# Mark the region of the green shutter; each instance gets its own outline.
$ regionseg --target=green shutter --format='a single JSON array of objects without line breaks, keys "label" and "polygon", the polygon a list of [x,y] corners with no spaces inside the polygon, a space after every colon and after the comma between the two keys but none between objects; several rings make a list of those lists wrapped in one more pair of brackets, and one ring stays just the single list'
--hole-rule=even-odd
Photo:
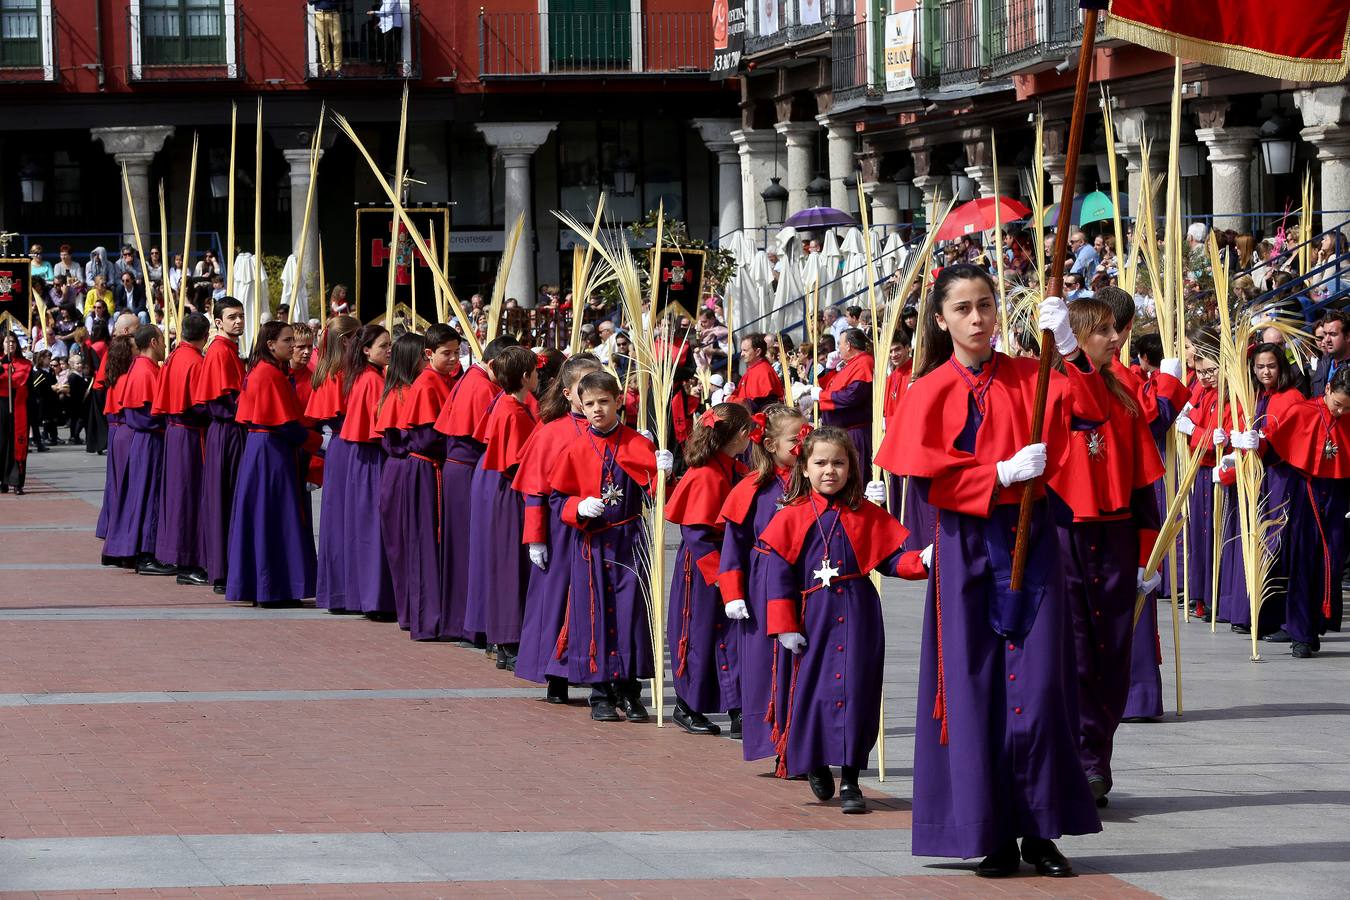
[{"label": "green shutter", "polygon": [[550,71],[604,71],[627,70],[632,66],[632,29],[630,0],[550,0],[548,14]]}]

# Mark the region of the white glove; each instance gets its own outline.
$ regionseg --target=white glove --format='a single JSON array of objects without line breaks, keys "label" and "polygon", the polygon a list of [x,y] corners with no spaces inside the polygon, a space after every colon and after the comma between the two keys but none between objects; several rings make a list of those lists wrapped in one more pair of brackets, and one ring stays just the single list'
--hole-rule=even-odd
[{"label": "white glove", "polygon": [[928,544],[920,553],[920,558],[925,568],[931,569],[932,560],[934,548],[934,544]]},{"label": "white glove", "polygon": [[674,463],[674,455],[672,451],[666,450],[658,450],[655,452],[656,466],[658,471],[670,473],[673,469]]},{"label": "white glove", "polygon": [[840,363],[841,357],[840,353],[837,351],[831,351],[827,356],[825,362],[825,368],[832,370],[836,369]]},{"label": "white glove", "polygon": [[1237,449],[1250,451],[1258,449],[1260,444],[1260,432],[1256,430],[1235,432],[1230,435],[1230,439],[1233,447]]},{"label": "white glove", "polygon": [[724,607],[724,611],[727,618],[735,620],[744,620],[749,618],[749,610],[744,600],[737,599],[727,602]]},{"label": "white glove", "polygon": [[776,635],[781,646],[798,656],[803,652],[806,645],[806,639],[802,634],[795,632],[789,632]]},{"label": "white glove", "polygon": [[794,403],[800,402],[803,397],[809,397],[811,392],[812,386],[801,382],[795,382],[791,388],[791,396]]},{"label": "white glove", "polygon": [[331,430],[326,430],[322,435],[320,449],[320,453],[326,454],[328,448],[332,438],[332,434]]},{"label": "white glove", "polygon": [[887,497],[887,491],[885,482],[880,480],[874,480],[867,483],[864,490],[864,495],[866,499],[878,505],[885,504]]},{"label": "white glove", "polygon": [[1212,437],[1213,443],[1215,447],[1222,447],[1227,443],[1228,435],[1224,429],[1220,428],[1216,428],[1213,432]]},{"label": "white glove", "polygon": [[528,552],[530,561],[533,565],[542,570],[546,569],[549,558],[549,554],[548,545],[541,543],[530,543],[528,546]]},{"label": "white glove", "polygon": [[735,382],[727,382],[722,389],[724,396],[729,396],[735,392],[737,386]]},{"label": "white glove", "polygon": [[1137,568],[1137,592],[1144,595],[1150,594],[1159,587],[1161,580],[1161,572],[1155,572],[1151,578],[1145,578],[1145,568],[1141,566]]},{"label": "white glove", "polygon": [[1164,373],[1180,380],[1182,379],[1183,368],[1182,361],[1178,358],[1163,358],[1159,370]]},{"label": "white glove", "polygon": [[655,435],[649,430],[643,429],[638,433],[650,443],[655,444]]},{"label": "white glove", "polygon": [[996,463],[997,476],[1002,486],[1008,487],[1015,483],[1022,482],[1039,477],[1044,471],[1046,463],[1046,446],[1043,442],[1025,446],[1010,459]]},{"label": "white glove", "polygon": [[810,386],[807,398],[812,403],[818,402],[823,392],[819,384]]},{"label": "white glove", "polygon": [[1230,454],[1221,457],[1217,465],[1212,469],[1212,480],[1214,484],[1219,484],[1223,473],[1235,468],[1235,457]]},{"label": "white glove", "polygon": [[604,501],[596,497],[587,497],[580,501],[577,508],[577,516],[585,518],[598,518],[603,516],[605,509]]},{"label": "white glove", "polygon": [[1052,296],[1044,299],[1041,304],[1038,322],[1039,330],[1052,332],[1057,350],[1065,357],[1077,350],[1079,345],[1070,325],[1068,307],[1062,298]]},{"label": "white glove", "polygon": [[1176,418],[1176,424],[1177,430],[1187,437],[1191,436],[1196,428],[1196,424],[1187,416],[1183,415]]}]

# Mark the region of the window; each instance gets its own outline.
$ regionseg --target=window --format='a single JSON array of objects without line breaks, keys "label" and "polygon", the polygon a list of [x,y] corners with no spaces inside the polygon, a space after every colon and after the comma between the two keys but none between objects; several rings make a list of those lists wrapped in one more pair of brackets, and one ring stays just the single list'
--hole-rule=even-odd
[{"label": "window", "polygon": [[43,64],[42,41],[42,30],[40,21],[38,0],[0,0],[0,67],[37,67]]},{"label": "window", "polygon": [[676,124],[670,120],[616,121],[574,121],[561,123],[557,132],[559,199],[561,209],[576,211],[594,209],[602,191],[606,194],[606,217],[621,223],[638,221],[664,201],[666,214],[677,219],[684,216],[684,162],[682,138]]},{"label": "window", "polygon": [[223,0],[141,0],[140,28],[142,61],[145,65],[226,65],[225,14]]},{"label": "window", "polygon": [[551,72],[578,71],[621,71],[631,69],[633,52],[631,11],[629,0],[549,0],[547,24],[550,67]]}]

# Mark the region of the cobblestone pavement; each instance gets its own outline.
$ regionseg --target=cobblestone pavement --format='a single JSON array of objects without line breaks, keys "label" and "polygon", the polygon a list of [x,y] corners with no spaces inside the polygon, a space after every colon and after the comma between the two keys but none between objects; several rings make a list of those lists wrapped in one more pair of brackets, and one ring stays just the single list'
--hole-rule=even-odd
[{"label": "cobblestone pavement", "polygon": [[411,642],[393,626],[306,609],[271,612],[233,606],[209,591],[101,567],[93,532],[104,461],[69,447],[32,460],[29,495],[0,497],[0,886],[3,896],[684,897],[1169,897],[1344,896],[1344,861],[1350,858],[1350,641],[1332,635],[1319,659],[1299,662],[1267,644],[1265,661],[1253,665],[1240,638],[1198,623],[1183,626],[1185,716],[1172,716],[1172,666],[1165,673],[1169,715],[1162,723],[1124,726],[1117,740],[1116,785],[1102,834],[1060,842],[1081,874],[1076,880],[979,881],[968,863],[916,858],[909,853],[909,804],[921,592],[896,581],[887,584],[886,778],[869,771],[870,816],[841,817],[836,802],[819,804],[803,783],[773,780],[765,763],[745,763],[731,740],[687,736],[673,727],[591,723],[581,701],[559,709],[472,650]]}]

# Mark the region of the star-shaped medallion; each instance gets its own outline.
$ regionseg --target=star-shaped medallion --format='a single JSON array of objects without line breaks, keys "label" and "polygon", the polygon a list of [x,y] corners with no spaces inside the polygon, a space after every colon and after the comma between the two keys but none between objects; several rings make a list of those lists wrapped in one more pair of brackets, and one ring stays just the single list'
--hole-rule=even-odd
[{"label": "star-shaped medallion", "polygon": [[831,565],[829,558],[822,561],[821,567],[813,572],[814,577],[821,583],[823,587],[829,587],[835,577],[839,575],[839,569]]},{"label": "star-shaped medallion", "polygon": [[600,495],[600,498],[606,506],[618,506],[623,498],[624,494],[623,490],[618,485],[611,482],[604,487]]}]

